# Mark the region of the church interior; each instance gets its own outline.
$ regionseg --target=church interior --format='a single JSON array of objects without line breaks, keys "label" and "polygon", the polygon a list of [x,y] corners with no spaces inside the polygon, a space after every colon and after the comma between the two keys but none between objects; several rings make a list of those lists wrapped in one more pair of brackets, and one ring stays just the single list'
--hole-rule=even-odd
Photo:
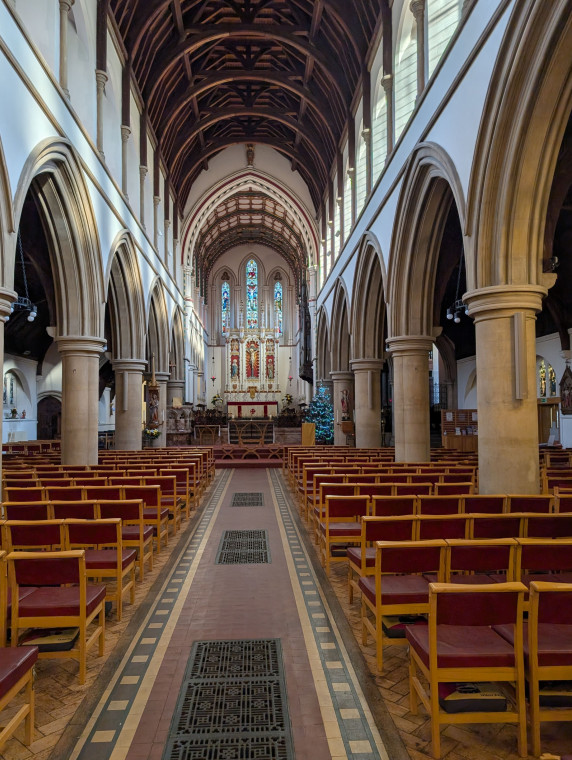
[{"label": "church interior", "polygon": [[572,0],[42,0],[0,0],[0,349],[3,365],[0,531],[0,757],[4,760],[425,760],[571,759],[572,755],[572,96]]}]

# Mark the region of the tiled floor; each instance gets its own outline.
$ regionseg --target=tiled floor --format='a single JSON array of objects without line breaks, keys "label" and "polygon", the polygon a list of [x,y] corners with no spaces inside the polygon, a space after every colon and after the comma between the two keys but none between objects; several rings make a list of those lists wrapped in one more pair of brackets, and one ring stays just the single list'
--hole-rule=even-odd
[{"label": "tiled floor", "polygon": [[[319,760],[329,758],[420,760],[430,757],[429,724],[423,711],[416,717],[409,713],[405,648],[388,649],[383,677],[375,673],[373,646],[360,646],[359,603],[347,604],[345,567],[336,562],[328,583],[319,565],[305,525],[301,523],[291,495],[279,470],[220,470],[195,520],[187,527],[177,545],[171,542],[169,556],[163,551],[155,570],[138,590],[136,607],[126,606],[121,625],[110,619],[105,658],[90,657],[88,683],[84,688],[77,685],[75,662],[42,661],[38,667],[36,736],[29,749],[16,740],[10,742],[1,757],[11,760],[107,760],[137,760],[162,758],[187,661],[195,640],[279,638],[282,647],[295,755],[298,760]],[[456,727],[444,728],[441,753],[449,760],[516,760],[516,732],[512,726]],[[217,565],[215,561],[224,530],[267,530],[271,560],[269,564]],[[543,728],[543,749],[560,754],[572,746],[572,724],[551,724]],[[230,507],[234,493],[263,493],[264,506]]]}]

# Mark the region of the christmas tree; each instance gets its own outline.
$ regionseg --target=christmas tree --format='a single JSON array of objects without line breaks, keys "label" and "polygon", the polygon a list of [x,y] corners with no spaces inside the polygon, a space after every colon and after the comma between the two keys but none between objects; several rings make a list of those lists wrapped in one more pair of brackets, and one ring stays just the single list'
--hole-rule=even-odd
[{"label": "christmas tree", "polygon": [[328,389],[319,383],[314,397],[305,413],[304,422],[315,422],[315,435],[316,443],[325,444],[333,444],[334,436],[333,428],[334,420],[333,407]]}]

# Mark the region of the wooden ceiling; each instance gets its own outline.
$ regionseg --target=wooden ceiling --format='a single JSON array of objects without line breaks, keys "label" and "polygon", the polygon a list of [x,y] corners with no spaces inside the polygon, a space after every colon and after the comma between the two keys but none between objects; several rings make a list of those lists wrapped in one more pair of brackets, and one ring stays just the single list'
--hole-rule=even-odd
[{"label": "wooden ceiling", "polygon": [[234,143],[268,144],[288,158],[307,184],[315,206],[323,196],[344,130],[348,124],[355,95],[360,92],[367,61],[381,22],[381,6],[389,0],[109,0],[109,6],[126,51],[131,70],[138,84],[172,184],[178,195],[179,207],[183,209],[193,182],[215,154]]}]

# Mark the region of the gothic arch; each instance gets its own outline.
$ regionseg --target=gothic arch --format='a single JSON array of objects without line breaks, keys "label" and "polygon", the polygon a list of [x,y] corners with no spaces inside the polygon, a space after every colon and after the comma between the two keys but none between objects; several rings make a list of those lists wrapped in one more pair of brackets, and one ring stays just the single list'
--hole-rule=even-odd
[{"label": "gothic arch", "polygon": [[467,273],[475,288],[499,285],[535,285],[548,288],[554,283],[554,275],[543,273],[542,260],[546,215],[555,167],[564,132],[572,107],[572,17],[568,0],[555,0],[549,3],[538,3],[533,0],[525,0],[517,4],[509,22],[497,61],[482,117],[468,193],[467,233],[471,236],[474,249],[473,271]]},{"label": "gothic arch", "polygon": [[155,358],[155,371],[161,373],[169,374],[169,332],[168,315],[163,284],[158,280],[156,280],[151,291],[147,324],[147,343],[148,361],[153,354]]},{"label": "gothic arch", "polygon": [[[37,201],[49,246],[56,301],[58,336],[103,336],[104,294],[104,276],[95,217],[79,159],[71,145],[65,139],[55,138],[41,142],[28,157],[19,180],[14,203],[15,217],[19,219],[27,192],[31,188]],[[15,248],[5,262],[8,271],[13,273]]]},{"label": "gothic arch", "polygon": [[331,371],[350,371],[351,351],[350,322],[349,301],[346,285],[342,279],[338,278],[335,285],[332,311],[330,344],[332,349],[331,352]]},{"label": "gothic arch", "polygon": [[184,314],[179,306],[175,306],[172,322],[171,339],[169,355],[169,361],[171,380],[184,381],[184,363],[183,359],[184,353]]},{"label": "gothic arch", "polygon": [[108,275],[108,302],[110,314],[110,328],[112,332],[112,344],[114,352],[113,359],[134,359],[143,358],[145,354],[145,314],[143,290],[140,270],[133,241],[128,231],[121,231],[113,242]]},{"label": "gothic arch", "polygon": [[321,308],[318,312],[317,317],[317,329],[316,333],[317,337],[316,344],[317,363],[316,372],[318,381],[323,380],[330,380],[331,364],[331,354],[327,314],[325,308]]},{"label": "gothic arch", "polygon": [[[13,275],[13,258],[9,257],[7,252],[14,247],[14,242],[11,237],[15,231],[15,227],[10,180],[5,158],[2,142],[0,137],[0,250],[1,274],[0,287],[6,287],[6,283],[12,281]],[[11,267],[6,265],[9,258],[11,262]]]},{"label": "gothic arch", "polygon": [[385,284],[387,280],[383,258],[379,242],[373,233],[369,232],[362,238],[353,286],[351,330],[352,334],[352,352],[353,358],[372,358],[379,359],[383,357],[386,322],[385,315]]},{"label": "gothic arch", "polygon": [[451,205],[455,203],[459,217],[461,229],[465,229],[465,201],[460,180],[453,162],[449,155],[438,144],[420,143],[410,157],[404,176],[403,185],[395,214],[396,223],[393,230],[388,275],[389,308],[388,313],[388,332],[391,337],[406,336],[432,336],[440,330],[433,324],[433,306],[436,269],[443,231]]}]

